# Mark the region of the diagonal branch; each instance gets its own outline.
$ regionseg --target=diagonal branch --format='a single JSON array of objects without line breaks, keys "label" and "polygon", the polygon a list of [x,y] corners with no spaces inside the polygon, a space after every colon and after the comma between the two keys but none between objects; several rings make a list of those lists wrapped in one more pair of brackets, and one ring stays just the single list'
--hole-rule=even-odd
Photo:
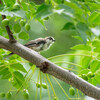
[{"label": "diagonal branch", "polygon": [[48,64],[46,64],[47,69],[45,70],[46,72],[47,73],[54,76],[59,79],[73,86],[81,91],[85,94],[96,99],[100,100],[100,88],[98,88],[94,86],[86,81],[80,78],[76,75],[74,73],[70,72],[69,71],[59,67],[60,66],[58,66],[47,60],[47,59],[40,55],[36,52],[24,46],[17,42],[12,44],[12,43],[9,42],[8,39],[4,38],[5,37],[0,36],[0,48],[3,48],[12,52],[19,55],[20,56],[34,64],[38,66],[40,66],[40,70],[41,68],[41,64],[45,62]]}]

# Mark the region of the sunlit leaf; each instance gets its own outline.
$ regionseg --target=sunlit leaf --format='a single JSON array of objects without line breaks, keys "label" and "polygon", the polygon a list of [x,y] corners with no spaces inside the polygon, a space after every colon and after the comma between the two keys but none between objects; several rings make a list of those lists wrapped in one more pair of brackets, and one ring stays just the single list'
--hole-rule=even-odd
[{"label": "sunlit leaf", "polygon": [[6,72],[6,73],[2,75],[1,79],[7,79],[11,78],[12,74],[11,75],[10,71]]},{"label": "sunlit leaf", "polygon": [[96,82],[100,84],[100,69],[96,71],[95,76],[95,80],[98,81]]},{"label": "sunlit leaf", "polygon": [[89,77],[88,82],[96,86],[98,83],[95,78],[97,77],[95,76],[94,78],[90,78]]},{"label": "sunlit leaf", "polygon": [[40,18],[43,19],[51,15],[52,14],[52,10],[50,5],[42,4],[38,9],[36,13],[36,18]]},{"label": "sunlit leaf", "polygon": [[26,18],[25,12],[23,10],[19,10],[17,11],[1,11],[0,14],[2,14],[13,17],[14,16],[23,17],[21,18]]},{"label": "sunlit leaf", "polygon": [[56,3],[61,4],[62,2],[62,0],[55,0]]},{"label": "sunlit leaf", "polygon": [[90,70],[89,69],[85,69],[81,71],[80,70],[79,75],[83,74],[87,74]]},{"label": "sunlit leaf", "polygon": [[92,50],[95,52],[100,53],[100,47],[97,47]]},{"label": "sunlit leaf", "polygon": [[89,30],[88,26],[84,23],[82,22],[78,22],[76,26],[77,30],[79,34],[83,40],[84,44],[86,44],[87,38],[87,34],[85,33],[89,31]]},{"label": "sunlit leaf", "polygon": [[82,63],[82,67],[86,68],[90,68],[90,62],[92,58],[90,57],[85,56],[84,58],[83,56]]},{"label": "sunlit leaf", "polygon": [[91,11],[92,12],[99,11],[100,7],[100,3],[90,2],[86,2],[86,3]]},{"label": "sunlit leaf", "polygon": [[60,15],[63,17],[67,20],[71,22],[72,22],[73,19],[72,18],[73,16],[69,13],[64,13],[64,12]]},{"label": "sunlit leaf", "polygon": [[15,4],[14,0],[10,0],[10,3],[9,0],[4,0],[5,3],[7,7],[13,6],[14,2]]},{"label": "sunlit leaf", "polygon": [[65,12],[74,13],[74,10],[70,7],[66,5],[62,4],[60,4],[59,6],[62,10],[63,8]]},{"label": "sunlit leaf", "polygon": [[89,17],[89,22],[92,24],[100,25],[100,12],[93,12]]},{"label": "sunlit leaf", "polygon": [[15,25],[13,27],[15,33],[19,33],[21,31],[21,27],[19,23],[15,23]]},{"label": "sunlit leaf", "polygon": [[100,54],[98,54],[97,56],[97,60],[98,58],[100,61]]},{"label": "sunlit leaf", "polygon": [[80,6],[77,2],[75,4],[75,1],[71,2],[73,1],[69,2],[65,2],[65,5],[70,6],[68,7],[72,7],[70,8],[74,10],[74,12],[76,12],[82,15],[83,12]]},{"label": "sunlit leaf", "polygon": [[80,45],[75,45],[75,46],[70,49],[83,50],[91,51],[91,47],[88,45],[78,44]]},{"label": "sunlit leaf", "polygon": [[100,67],[100,62],[96,60],[93,60],[90,65],[90,68],[93,73],[99,69]]},{"label": "sunlit leaf", "polygon": [[26,3],[22,1],[21,4],[24,10],[27,11],[28,11],[28,3]]},{"label": "sunlit leaf", "polygon": [[79,36],[71,36],[77,39],[82,41],[82,38]]},{"label": "sunlit leaf", "polygon": [[92,43],[93,46],[96,47],[100,47],[100,40],[94,40]]},{"label": "sunlit leaf", "polygon": [[75,29],[75,27],[73,23],[69,22],[67,23],[66,23],[62,29],[63,30],[71,30]]},{"label": "sunlit leaf", "polygon": [[8,73],[9,69],[5,66],[1,67],[0,68],[0,75],[7,73]]},{"label": "sunlit leaf", "polygon": [[26,73],[27,72],[25,68],[24,68],[22,64],[18,63],[15,64],[10,65],[10,67],[14,69],[19,70]]},{"label": "sunlit leaf", "polygon": [[11,73],[9,71],[8,67],[4,66],[2,67],[0,67],[0,75],[2,75],[1,79],[7,79],[11,77]]},{"label": "sunlit leaf", "polygon": [[100,3],[100,0],[94,0],[98,3]]},{"label": "sunlit leaf", "polygon": [[18,37],[21,39],[28,40],[29,38],[29,34],[27,34],[27,33],[23,31],[19,33]]},{"label": "sunlit leaf", "polygon": [[22,85],[25,80],[23,74],[19,73],[21,72],[16,71],[14,72],[13,73],[13,77],[12,84],[15,88],[19,89],[20,88],[21,90]]},{"label": "sunlit leaf", "polygon": [[0,10],[4,10],[2,9],[4,8],[2,4],[0,4]]}]

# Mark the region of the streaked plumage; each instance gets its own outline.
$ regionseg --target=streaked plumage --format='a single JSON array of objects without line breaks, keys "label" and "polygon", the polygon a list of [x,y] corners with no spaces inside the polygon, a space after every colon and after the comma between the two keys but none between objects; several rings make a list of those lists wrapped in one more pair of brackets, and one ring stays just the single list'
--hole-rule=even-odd
[{"label": "streaked plumage", "polygon": [[[30,41],[23,46],[25,46],[36,51],[37,52],[39,52],[49,49],[50,46],[54,43],[55,39],[52,37],[51,36],[44,38],[40,38],[33,40]],[[14,54],[15,53],[10,53],[8,56],[8,57]]]},{"label": "streaked plumage", "polygon": [[33,40],[30,41],[23,46],[25,46],[34,50],[38,52],[45,50],[46,50],[54,43],[55,39],[52,37],[47,37],[45,38],[40,38]]}]

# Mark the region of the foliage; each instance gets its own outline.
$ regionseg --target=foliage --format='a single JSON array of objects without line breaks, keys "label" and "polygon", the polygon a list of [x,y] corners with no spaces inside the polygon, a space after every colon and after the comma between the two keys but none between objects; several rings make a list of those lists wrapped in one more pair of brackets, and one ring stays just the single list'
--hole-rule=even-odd
[{"label": "foliage", "polygon": [[[76,46],[71,47],[72,52],[66,54],[67,50],[64,54],[58,55],[57,56],[55,51],[50,52],[55,54],[55,56],[48,58],[49,60],[63,68],[72,71],[80,77],[87,81],[88,82],[94,85],[100,84],[100,33],[98,35],[97,30],[99,30],[100,31],[100,1],[98,0],[45,0],[45,2],[39,5],[31,1],[27,0],[9,0],[2,0],[3,4],[0,4],[0,22],[3,21],[0,24],[0,35],[6,38],[8,38],[8,37],[5,26],[9,25],[10,29],[14,33],[14,37],[19,41],[24,43],[24,41],[29,39],[32,35],[35,36],[39,36],[31,31],[35,28],[32,26],[31,21],[33,24],[33,21],[41,23],[41,24],[45,30],[49,30],[45,23],[47,20],[50,24],[51,18],[52,20],[54,16],[60,16],[63,20],[64,18],[64,25],[60,28],[60,31],[66,31],[65,35],[69,33],[66,32],[73,32],[74,38],[79,39],[80,44],[74,45]],[[0,76],[1,80],[5,79],[9,80],[10,83],[11,81],[11,88],[7,94],[6,98],[12,98],[12,95],[10,91],[17,91],[18,94],[21,90],[23,92],[23,96],[27,99],[30,98],[31,93],[29,93],[27,89],[30,87],[29,82],[33,82],[32,87],[33,85],[32,89],[34,89],[36,93],[34,97],[33,96],[34,100],[40,99],[41,100],[43,97],[42,95],[45,90],[48,96],[44,96],[50,100],[54,99],[55,100],[67,99],[78,99],[82,100],[85,96],[76,89],[70,88],[68,93],[67,91],[69,87],[68,85],[66,89],[65,86],[67,85],[62,82],[60,82],[56,79],[53,77],[48,76],[50,75],[45,75],[39,71],[38,70],[35,66],[16,55],[14,55],[4,60],[4,56],[8,55],[9,53],[10,52],[3,49],[0,49]],[[58,43],[58,45],[54,46],[55,50],[60,50],[61,52],[66,48],[61,48],[59,44],[59,39],[60,41],[67,37],[63,36],[63,39],[60,34],[56,34],[56,39]],[[2,21],[2,15],[2,14],[6,15],[7,18]],[[40,97],[38,98],[37,96],[38,90],[39,88],[40,93]],[[1,97],[5,97],[5,92],[4,94],[1,90]],[[58,86],[57,88],[55,85],[55,81]],[[57,90],[63,91],[63,94]],[[57,20],[58,24],[61,20]],[[55,26],[58,26],[57,22]],[[73,96],[69,95],[71,94],[75,96]],[[60,95],[64,95],[62,96],[60,98]],[[53,94],[53,97],[50,95]],[[61,37],[58,39],[57,37]],[[62,44],[65,46],[67,45]],[[40,28],[39,26],[38,29]]]}]

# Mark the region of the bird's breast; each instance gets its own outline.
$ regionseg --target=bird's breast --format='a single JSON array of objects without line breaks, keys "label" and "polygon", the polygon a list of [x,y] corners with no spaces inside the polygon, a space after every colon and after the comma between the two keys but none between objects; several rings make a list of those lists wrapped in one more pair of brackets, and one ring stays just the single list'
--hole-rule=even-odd
[{"label": "bird's breast", "polygon": [[49,44],[45,44],[42,49],[43,50],[45,50],[49,48]]}]

